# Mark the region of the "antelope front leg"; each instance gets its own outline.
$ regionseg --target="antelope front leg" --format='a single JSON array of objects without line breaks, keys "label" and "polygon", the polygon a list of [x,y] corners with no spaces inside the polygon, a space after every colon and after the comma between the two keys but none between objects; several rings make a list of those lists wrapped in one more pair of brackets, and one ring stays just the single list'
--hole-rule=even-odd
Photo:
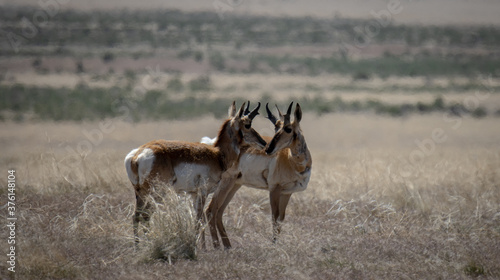
[{"label": "antelope front leg", "polygon": [[279,220],[280,222],[284,221],[286,208],[290,199],[291,195],[292,194],[281,194],[279,204]]},{"label": "antelope front leg", "polygon": [[220,205],[225,198],[225,194],[223,191],[222,193],[220,189],[217,189],[213,195],[212,199],[207,209],[206,216],[207,216],[210,232],[211,235],[214,248],[219,248],[220,244],[217,232],[217,225],[216,227],[217,220],[216,216],[217,216]]},{"label": "antelope front leg", "polygon": [[[225,241],[228,241],[227,234],[222,223],[222,216],[225,205],[227,205],[236,191],[234,190],[235,182],[239,173],[237,167],[233,165],[233,167],[225,171],[222,175],[218,187],[213,196],[210,204],[207,210],[207,215],[209,220],[210,230],[213,242],[214,248],[218,248],[220,245],[218,238],[217,229],[219,229],[224,245],[227,249],[231,244]],[[226,203],[227,198],[229,201]]]},{"label": "antelope front leg", "polygon": [[211,235],[214,248],[219,248],[220,244],[217,232],[216,223],[215,217],[214,217],[217,212],[216,209],[217,207],[215,206],[216,202],[215,203],[212,197],[212,200],[207,210],[206,216],[207,216],[210,233]]},{"label": "antelope front leg", "polygon": [[210,204],[207,210],[207,216],[209,223],[210,233],[212,237],[212,240],[214,248],[219,248],[220,244],[217,231],[217,220],[218,212],[221,206],[225,200],[230,186],[226,184],[221,184],[224,179],[222,179],[217,189],[214,193]]},{"label": "antelope front leg", "polygon": [[217,228],[221,237],[221,239],[225,249],[229,249],[231,248],[231,244],[224,226],[223,223],[223,214],[225,210],[225,209],[241,186],[242,185],[238,185],[234,184],[234,185],[228,193],[224,202],[220,207],[218,211],[216,216],[216,220]]},{"label": "antelope front leg", "polygon": [[270,193],[270,200],[272,216],[273,230],[273,242],[275,243],[277,239],[277,235],[280,233],[281,227],[279,223],[279,210],[281,193],[281,189],[279,186],[275,186]]}]

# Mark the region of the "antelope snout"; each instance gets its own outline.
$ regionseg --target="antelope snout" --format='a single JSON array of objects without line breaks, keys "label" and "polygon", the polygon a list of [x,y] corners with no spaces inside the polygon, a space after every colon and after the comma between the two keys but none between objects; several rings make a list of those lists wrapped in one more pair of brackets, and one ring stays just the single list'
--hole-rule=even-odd
[{"label": "antelope snout", "polygon": [[266,147],[265,149],[265,153],[268,155],[272,155],[274,152],[274,146],[275,148],[274,142],[270,142]]},{"label": "antelope snout", "polygon": [[256,131],[252,129],[252,132],[254,136],[256,141],[253,141],[253,145],[256,148],[260,149],[264,149],[267,145],[268,144]]}]

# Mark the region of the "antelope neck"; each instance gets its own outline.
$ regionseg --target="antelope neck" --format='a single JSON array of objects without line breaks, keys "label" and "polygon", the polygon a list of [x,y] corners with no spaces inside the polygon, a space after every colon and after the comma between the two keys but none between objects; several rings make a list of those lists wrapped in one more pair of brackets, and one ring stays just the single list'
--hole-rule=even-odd
[{"label": "antelope neck", "polygon": [[310,155],[308,150],[307,145],[303,136],[299,134],[293,144],[294,145],[290,147],[290,153],[297,171],[301,173],[303,172],[307,172],[310,168]]},{"label": "antelope neck", "polygon": [[239,135],[233,135],[233,131],[231,130],[230,123],[230,119],[223,124],[218,134],[217,140],[214,146],[220,150],[221,156],[221,162],[223,170],[227,170],[233,163],[237,162],[240,152],[239,142],[238,139]]}]

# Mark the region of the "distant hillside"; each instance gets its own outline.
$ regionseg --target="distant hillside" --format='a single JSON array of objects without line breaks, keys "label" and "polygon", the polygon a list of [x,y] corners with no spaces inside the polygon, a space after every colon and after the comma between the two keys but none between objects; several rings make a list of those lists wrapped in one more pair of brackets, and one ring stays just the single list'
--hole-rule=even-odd
[{"label": "distant hillside", "polygon": [[[149,9],[166,9],[171,8],[186,11],[214,11],[218,9],[226,13],[251,14],[277,16],[310,16],[326,18],[337,16],[362,19],[371,18],[371,11],[377,12],[388,9],[388,1],[378,0],[360,0],[356,1],[344,0],[315,0],[311,1],[303,0],[262,0],[258,1],[242,0],[171,0],[167,1],[161,0],[136,1],[130,0],[108,0],[104,1],[89,0],[85,1],[60,1],[67,2],[62,8],[85,10]],[[425,0],[411,1],[403,0],[399,2],[402,7],[401,12],[394,16],[394,20],[399,23],[442,24],[483,24],[500,25],[500,1],[492,0],[470,1],[440,0]],[[38,1],[26,0],[0,0],[0,6],[13,5],[32,5]]]}]

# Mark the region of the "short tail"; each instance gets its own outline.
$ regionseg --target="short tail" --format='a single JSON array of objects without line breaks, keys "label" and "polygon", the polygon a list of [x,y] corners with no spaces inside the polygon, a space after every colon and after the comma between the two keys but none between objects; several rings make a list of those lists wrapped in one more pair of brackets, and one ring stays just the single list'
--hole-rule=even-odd
[{"label": "short tail", "polygon": [[213,138],[212,138],[206,136],[202,137],[202,138],[200,142],[201,143],[209,145],[214,145],[217,139],[217,137]]},{"label": "short tail", "polygon": [[135,157],[137,150],[139,149],[135,149],[130,152],[129,152],[125,158],[124,162],[127,173],[129,179],[133,185],[137,185],[139,182],[138,170],[138,166],[137,162],[132,159]]}]

